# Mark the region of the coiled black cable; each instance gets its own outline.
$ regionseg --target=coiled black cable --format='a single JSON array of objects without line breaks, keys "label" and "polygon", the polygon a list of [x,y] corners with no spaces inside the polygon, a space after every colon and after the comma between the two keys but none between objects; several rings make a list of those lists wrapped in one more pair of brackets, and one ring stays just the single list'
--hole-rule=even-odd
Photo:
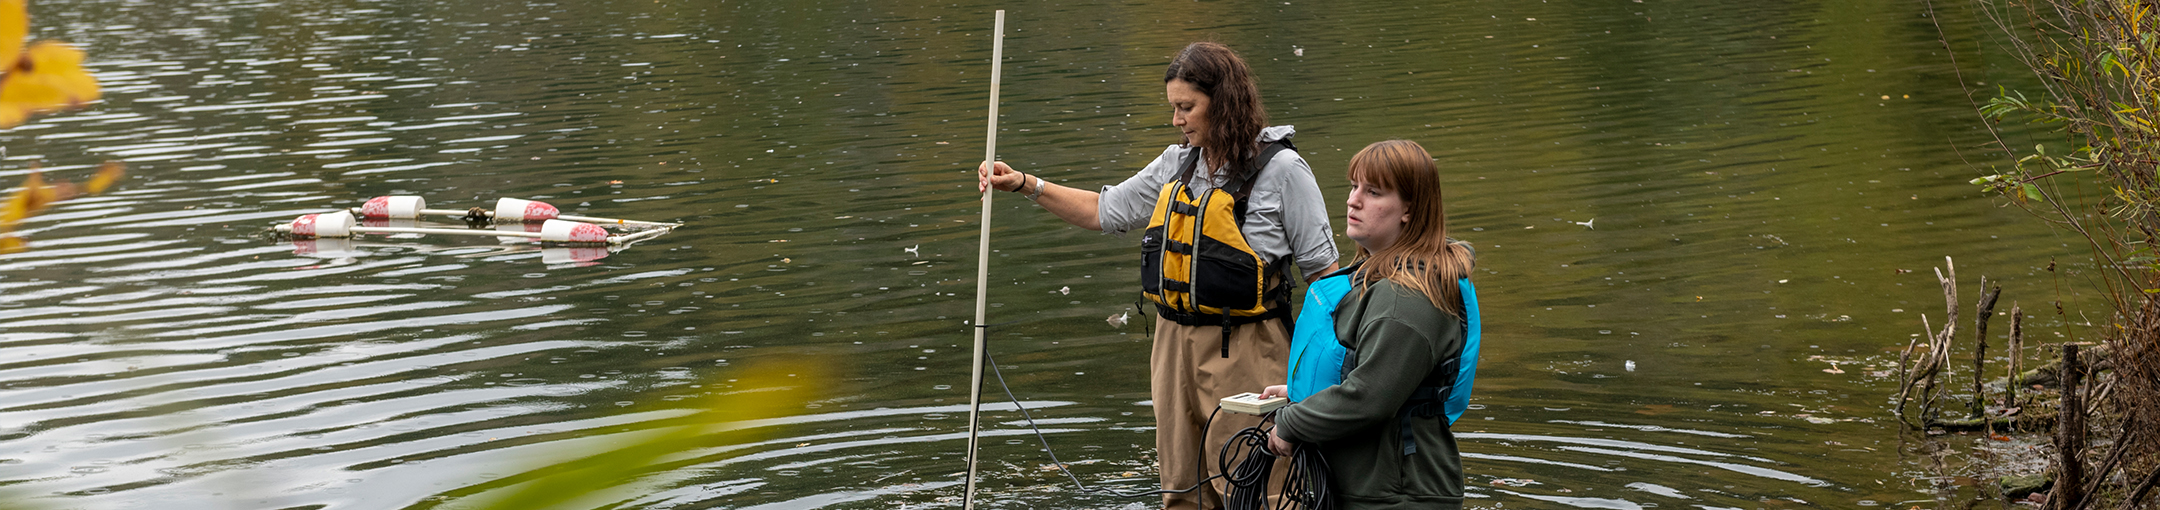
[{"label": "coiled black cable", "polygon": [[[1056,455],[1030,414],[1012,392],[991,354],[985,351],[985,360],[1008,398],[1022,414],[1053,463],[1081,492],[1129,498],[1171,494],[1191,493],[1216,478],[1226,478],[1231,486],[1226,503],[1228,510],[1266,510],[1266,484],[1276,457],[1268,448],[1269,431],[1258,426],[1242,429],[1228,440],[1218,452],[1218,475],[1204,476],[1193,485],[1182,489],[1160,489],[1132,492],[1100,487],[1090,488],[1080,481]],[[1332,510],[1327,484],[1328,468],[1324,458],[1308,444],[1298,444],[1294,448],[1275,510]],[[1199,434],[1204,437],[1222,408],[1218,405],[1210,414]],[[1274,418],[1271,412],[1263,420],[1263,426]],[[1231,459],[1239,459],[1233,469]]]},{"label": "coiled black cable", "polygon": [[1333,510],[1333,505],[1327,479],[1330,471],[1325,459],[1312,445],[1300,443],[1294,446],[1293,453],[1281,487],[1281,501],[1277,504],[1279,509],[1301,508],[1315,510]]},{"label": "coiled black cable", "polygon": [[[1225,506],[1226,510],[1267,510],[1266,499],[1267,482],[1276,458],[1268,449],[1268,432],[1256,427],[1240,430],[1219,450],[1218,463],[1219,472],[1224,473],[1231,487],[1226,497]],[[1231,465],[1233,458],[1240,459],[1235,466]]]},{"label": "coiled black cable", "polygon": [[[1278,458],[1267,447],[1270,433],[1255,427],[1242,430],[1225,445],[1219,456],[1218,462],[1220,471],[1225,473],[1232,487],[1225,503],[1228,510],[1269,510],[1266,491],[1272,466]],[[1312,510],[1332,510],[1326,478],[1328,469],[1324,459],[1310,444],[1296,444],[1293,449],[1273,510],[1307,509]],[[1233,458],[1242,458],[1234,468],[1230,464]]]}]

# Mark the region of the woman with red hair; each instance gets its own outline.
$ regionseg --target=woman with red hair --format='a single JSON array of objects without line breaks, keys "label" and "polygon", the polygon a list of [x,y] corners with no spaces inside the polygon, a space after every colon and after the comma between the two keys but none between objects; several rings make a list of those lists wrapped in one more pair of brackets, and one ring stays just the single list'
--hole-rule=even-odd
[{"label": "woman with red hair", "polygon": [[[1357,260],[1343,270],[1353,284],[1336,305],[1333,324],[1300,320],[1298,329],[1331,327],[1341,346],[1348,348],[1340,381],[1277,411],[1269,450],[1288,456],[1296,443],[1312,447],[1326,461],[1330,496],[1338,509],[1392,508],[1451,509],[1462,507],[1464,476],[1450,423],[1467,403],[1477,352],[1475,300],[1468,281],[1474,257],[1468,245],[1449,239],[1439,178],[1433,158],[1415,142],[1392,140],[1371,144],[1352,158],[1348,172],[1352,187],[1348,200],[1345,235],[1357,243]],[[1272,397],[1291,396],[1285,386],[1269,386],[1263,394]]]}]

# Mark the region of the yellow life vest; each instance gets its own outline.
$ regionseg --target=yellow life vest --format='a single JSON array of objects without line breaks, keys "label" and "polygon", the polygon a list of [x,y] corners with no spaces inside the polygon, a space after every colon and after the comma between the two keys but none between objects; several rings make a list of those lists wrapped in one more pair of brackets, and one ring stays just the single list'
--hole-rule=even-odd
[{"label": "yellow life vest", "polygon": [[1260,172],[1278,151],[1295,149],[1285,140],[1269,144],[1245,170],[1234,176],[1224,185],[1195,198],[1188,184],[1197,163],[1199,150],[1187,152],[1179,178],[1163,185],[1142,240],[1142,289],[1147,298],[1156,304],[1160,316],[1182,324],[1231,326],[1289,316],[1290,279],[1269,271],[1292,266],[1289,259],[1267,260],[1249,245],[1241,228],[1245,218],[1245,200]]}]

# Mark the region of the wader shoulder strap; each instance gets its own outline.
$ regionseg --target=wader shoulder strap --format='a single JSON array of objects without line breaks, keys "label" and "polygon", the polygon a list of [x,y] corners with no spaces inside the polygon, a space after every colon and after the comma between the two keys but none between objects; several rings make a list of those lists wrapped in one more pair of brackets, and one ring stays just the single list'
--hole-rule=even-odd
[{"label": "wader shoulder strap", "polygon": [[[1238,199],[1236,206],[1239,225],[1243,225],[1244,199],[1250,195],[1253,183],[1277,153],[1287,150],[1297,150],[1287,138],[1271,142],[1262,148],[1252,160],[1231,177],[1222,188]],[[1200,150],[1194,149],[1187,152],[1180,165],[1179,180],[1186,182],[1186,187],[1190,188],[1198,166]]]},{"label": "wader shoulder strap", "polygon": [[[1237,225],[1242,229],[1247,220],[1247,200],[1259,175],[1279,152],[1296,149],[1287,139],[1280,139],[1265,145],[1244,171],[1234,176],[1225,186],[1235,199],[1233,210]],[[1269,262],[1281,270],[1283,281],[1269,291],[1265,299],[1277,302],[1287,311],[1292,307],[1295,289],[1304,276],[1296,269],[1294,252]],[[1294,332],[1295,313],[1284,313],[1284,328]],[[1224,353],[1227,358],[1227,345]]]},{"label": "wader shoulder strap", "polygon": [[1182,159],[1180,166],[1180,170],[1177,179],[1181,182],[1185,183],[1185,187],[1189,189],[1199,160],[1200,150],[1197,148],[1191,148]]},{"label": "wader shoulder strap", "polygon": [[1262,148],[1251,162],[1240,172],[1236,174],[1225,184],[1224,189],[1238,199],[1236,206],[1241,227],[1244,220],[1245,204],[1244,199],[1250,195],[1254,183],[1275,155],[1285,150],[1296,150],[1287,139],[1273,141]]}]

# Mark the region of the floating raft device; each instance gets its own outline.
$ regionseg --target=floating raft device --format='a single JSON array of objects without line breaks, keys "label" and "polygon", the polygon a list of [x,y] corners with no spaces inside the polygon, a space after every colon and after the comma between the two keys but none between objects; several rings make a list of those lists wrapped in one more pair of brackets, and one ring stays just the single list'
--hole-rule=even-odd
[{"label": "floating raft device", "polygon": [[467,210],[427,209],[423,198],[416,196],[379,196],[350,211],[366,219],[416,219],[426,216],[447,216],[464,218],[475,217],[507,222],[543,222],[549,220],[562,220],[600,224],[645,227],[677,227],[683,224],[581,216],[560,214],[559,209],[544,202],[507,198],[499,198],[493,210],[478,208]]},{"label": "floating raft device", "polygon": [[[502,246],[500,251],[493,251],[484,255],[493,255],[513,253],[538,253],[543,264],[586,263],[606,258],[616,251],[627,249],[625,245],[605,245],[556,244],[533,247]],[[291,240],[295,255],[323,258],[339,258],[366,255],[362,248],[396,247],[409,248],[408,244],[358,242],[351,238],[295,238]],[[474,254],[461,254],[460,257],[478,256]]]},{"label": "floating raft device", "polygon": [[346,210],[330,213],[304,215],[286,224],[279,224],[273,228],[279,232],[302,238],[346,238],[358,234],[416,234],[461,235],[530,238],[545,243],[594,245],[632,243],[656,237],[669,231],[666,227],[615,236],[599,225],[550,218],[541,224],[539,232],[442,228],[400,227],[374,227],[360,226],[352,213]]}]

